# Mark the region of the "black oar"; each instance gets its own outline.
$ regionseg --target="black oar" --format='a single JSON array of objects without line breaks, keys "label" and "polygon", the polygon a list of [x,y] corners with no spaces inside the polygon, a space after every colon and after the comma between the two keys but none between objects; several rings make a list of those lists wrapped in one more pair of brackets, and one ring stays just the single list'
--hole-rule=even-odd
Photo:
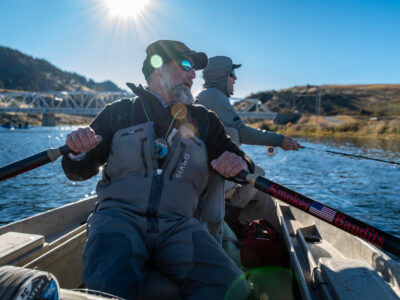
[{"label": "black oar", "polygon": [[396,165],[400,165],[400,162],[392,161],[381,159],[374,158],[365,156],[352,154],[327,150],[318,149],[310,147],[303,146],[300,148],[303,148],[317,151],[321,151],[329,153],[335,154],[352,157],[360,158],[364,159],[371,160],[388,163]]},{"label": "black oar", "polygon": [[51,148],[47,150],[29,157],[6,166],[0,168],[0,181],[8,180],[7,179],[18,175],[31,170],[48,163],[54,161],[59,157],[67,154],[71,151],[67,145],[65,145],[58,148]]},{"label": "black oar", "polygon": [[242,171],[236,177],[246,181],[257,189],[285,202],[332,225],[353,235],[361,238],[368,242],[400,257],[400,239],[387,233],[373,227],[365,223],[336,210],[326,205],[320,203],[306,196],[302,195],[283,186],[273,182],[263,177],[252,174]]}]

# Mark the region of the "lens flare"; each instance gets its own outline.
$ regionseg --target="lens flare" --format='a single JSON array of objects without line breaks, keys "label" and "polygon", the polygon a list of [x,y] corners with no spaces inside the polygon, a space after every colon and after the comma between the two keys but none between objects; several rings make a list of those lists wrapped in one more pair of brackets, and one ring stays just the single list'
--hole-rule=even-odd
[{"label": "lens flare", "polygon": [[161,67],[162,67],[163,63],[163,59],[158,55],[157,54],[153,55],[150,59],[150,64],[151,64],[153,68],[157,69]]},{"label": "lens flare", "polygon": [[181,103],[176,103],[172,105],[171,109],[171,113],[173,117],[180,120],[185,118],[187,114],[187,109],[186,105],[185,105]]},{"label": "lens flare", "polygon": [[188,123],[186,124],[180,128],[182,136],[187,138],[191,138],[195,136],[195,132],[196,128],[192,124]]},{"label": "lens flare", "polygon": [[296,299],[293,289],[293,273],[288,269],[277,266],[269,266],[267,267],[256,268],[247,272],[235,280],[231,285],[224,296],[224,300],[233,299],[243,299],[236,296],[244,292],[243,284],[247,279],[248,286],[250,290],[250,294],[248,298],[253,299]]}]

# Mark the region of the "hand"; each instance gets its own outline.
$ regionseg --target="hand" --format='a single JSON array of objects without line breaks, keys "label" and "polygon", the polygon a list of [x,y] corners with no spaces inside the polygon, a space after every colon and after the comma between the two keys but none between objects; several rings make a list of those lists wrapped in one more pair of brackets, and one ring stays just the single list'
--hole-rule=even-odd
[{"label": "hand", "polygon": [[288,150],[294,150],[296,151],[300,149],[298,148],[304,148],[301,145],[291,138],[286,136],[285,135],[281,146],[282,149],[287,151]]},{"label": "hand", "polygon": [[243,170],[247,170],[247,163],[239,156],[234,153],[226,151],[216,159],[215,159],[211,162],[211,166],[221,175],[227,178],[233,177]]},{"label": "hand", "polygon": [[89,127],[84,128],[80,128],[68,134],[66,138],[66,143],[71,150],[76,153],[88,152],[95,147],[102,141],[102,136],[96,135],[94,131]]}]

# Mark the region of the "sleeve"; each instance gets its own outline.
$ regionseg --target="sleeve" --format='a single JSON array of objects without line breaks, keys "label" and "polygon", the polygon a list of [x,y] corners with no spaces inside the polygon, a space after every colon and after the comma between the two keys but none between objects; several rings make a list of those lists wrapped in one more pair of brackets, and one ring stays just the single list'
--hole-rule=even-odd
[{"label": "sleeve", "polygon": [[243,123],[241,127],[240,126],[238,130],[240,138],[240,142],[244,144],[254,145],[275,146],[281,146],[284,138],[285,137],[281,134],[276,133],[258,129],[248,126]]},{"label": "sleeve", "polygon": [[256,129],[246,125],[230,103],[229,98],[219,93],[211,93],[211,91],[206,91],[198,95],[198,102],[216,113],[225,127],[237,129],[240,137],[240,142],[244,144],[255,145],[281,146],[283,139],[283,135],[267,131]]},{"label": "sleeve", "polygon": [[255,168],[254,164],[248,155],[243,152],[231,139],[229,139],[225,132],[224,127],[214,112],[210,111],[208,112],[209,118],[209,131],[206,142],[207,149],[209,161],[209,163],[213,160],[217,158],[221,155],[226,151],[232,152],[243,158],[246,162],[248,166],[250,172],[253,173]]},{"label": "sleeve", "polygon": [[85,154],[87,155],[82,160],[78,161],[71,160],[67,155],[62,158],[62,167],[66,175],[70,180],[79,181],[86,180],[98,174],[100,167],[106,163],[108,157],[113,134],[111,126],[111,112],[110,105],[107,105],[97,116],[91,123],[89,126],[94,130],[96,134],[102,136],[102,142],[93,149]]},{"label": "sleeve", "polygon": [[210,110],[216,113],[221,121],[225,127],[230,127],[234,128],[238,130],[244,124],[240,117],[229,102],[229,98],[221,93],[212,93],[209,91],[198,95],[198,103],[203,105]]}]

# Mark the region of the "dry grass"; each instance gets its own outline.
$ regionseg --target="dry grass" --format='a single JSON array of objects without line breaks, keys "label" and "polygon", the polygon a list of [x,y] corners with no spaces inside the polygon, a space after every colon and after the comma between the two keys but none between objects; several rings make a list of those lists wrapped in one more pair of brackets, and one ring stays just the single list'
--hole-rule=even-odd
[{"label": "dry grass", "polygon": [[295,135],[338,136],[378,137],[391,138],[400,138],[400,119],[388,119],[382,120],[376,119],[368,120],[358,119],[354,117],[345,115],[322,117],[318,117],[318,123],[315,115],[307,115],[302,117],[296,124],[276,125],[271,120],[250,124],[253,127],[282,133],[288,135]]}]

